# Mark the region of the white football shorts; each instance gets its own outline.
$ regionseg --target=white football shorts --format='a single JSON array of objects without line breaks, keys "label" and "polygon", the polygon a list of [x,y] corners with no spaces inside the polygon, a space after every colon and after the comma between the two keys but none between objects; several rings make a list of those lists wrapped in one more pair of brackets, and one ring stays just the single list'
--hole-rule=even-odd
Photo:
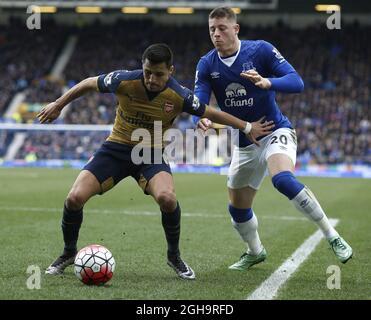
[{"label": "white football shorts", "polygon": [[232,189],[239,189],[248,186],[256,190],[258,190],[267,172],[267,159],[274,154],[286,154],[292,161],[295,166],[296,160],[297,144],[296,133],[294,129],[284,128],[280,128],[260,140],[260,148],[254,144],[240,148],[235,146],[230,166],[228,172],[228,179],[227,186]]}]

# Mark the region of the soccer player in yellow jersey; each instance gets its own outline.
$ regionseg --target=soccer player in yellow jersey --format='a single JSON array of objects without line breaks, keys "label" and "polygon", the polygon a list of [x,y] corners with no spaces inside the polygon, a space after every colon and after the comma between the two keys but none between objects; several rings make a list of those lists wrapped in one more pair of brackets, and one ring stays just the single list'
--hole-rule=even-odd
[{"label": "soccer player in yellow jersey", "polygon": [[[251,141],[258,143],[256,139],[260,136],[269,134],[275,124],[263,120],[249,123],[200,103],[190,90],[181,86],[172,76],[173,70],[173,55],[171,49],[165,44],[153,44],[146,49],[142,57],[142,70],[126,71],[115,71],[105,75],[87,78],[70,89],[62,96],[42,109],[37,116],[41,123],[49,123],[57,119],[64,107],[73,100],[91,91],[98,91],[104,93],[115,93],[118,100],[118,104],[114,126],[110,135],[79,174],[70,191],[65,201],[62,222],[62,229],[64,241],[64,252],[46,270],[47,274],[61,274],[67,266],[73,264],[77,249],[77,243],[79,231],[83,218],[83,208],[85,204],[92,196],[106,192],[123,179],[131,175],[136,180],[144,192],[152,196],[159,205],[162,215],[162,222],[168,246],[167,255],[168,265],[174,269],[178,276],[184,279],[195,279],[195,272],[181,259],[179,250],[180,222],[181,209],[175,195],[174,184],[169,165],[161,155],[159,163],[145,163],[137,164],[132,157],[132,150],[139,142],[131,137],[135,129],[145,129],[154,137],[154,121],[161,121],[163,131],[170,128],[175,118],[182,112],[187,112],[223,124],[232,126],[244,132]],[[151,138],[150,152],[158,148],[163,149],[162,145],[156,145]]]}]

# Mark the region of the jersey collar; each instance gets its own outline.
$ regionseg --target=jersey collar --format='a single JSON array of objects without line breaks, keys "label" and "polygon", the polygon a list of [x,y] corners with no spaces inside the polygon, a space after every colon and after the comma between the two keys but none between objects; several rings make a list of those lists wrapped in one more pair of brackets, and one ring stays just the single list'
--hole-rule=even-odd
[{"label": "jersey collar", "polygon": [[218,56],[220,60],[220,61],[229,67],[232,66],[232,65],[237,58],[239,54],[241,47],[241,42],[239,39],[239,47],[237,53],[231,56],[224,58],[221,57],[218,51]]}]

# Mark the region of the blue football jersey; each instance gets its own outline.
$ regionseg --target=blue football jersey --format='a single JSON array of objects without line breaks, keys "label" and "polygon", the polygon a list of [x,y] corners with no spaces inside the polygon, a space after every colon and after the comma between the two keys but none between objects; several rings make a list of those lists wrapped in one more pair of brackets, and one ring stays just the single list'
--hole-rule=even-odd
[{"label": "blue football jersey", "polygon": [[[292,128],[292,125],[286,116],[283,115],[278,106],[275,99],[274,82],[274,77],[281,77],[291,73],[297,74],[295,70],[284,58],[274,46],[267,42],[261,40],[255,41],[241,40],[239,50],[234,57],[221,58],[215,48],[201,58],[197,66],[195,81],[195,94],[202,103],[208,104],[210,99],[211,92],[213,92],[217,100],[218,105],[222,111],[226,112],[248,122],[254,122],[265,116],[268,121],[273,120],[275,124],[274,130],[285,127]],[[272,84],[272,88],[268,90],[261,89],[253,84],[251,81],[240,76],[241,72],[246,71],[254,68],[262,77],[271,79]],[[240,130],[239,135],[239,146],[243,147],[252,144]]]}]

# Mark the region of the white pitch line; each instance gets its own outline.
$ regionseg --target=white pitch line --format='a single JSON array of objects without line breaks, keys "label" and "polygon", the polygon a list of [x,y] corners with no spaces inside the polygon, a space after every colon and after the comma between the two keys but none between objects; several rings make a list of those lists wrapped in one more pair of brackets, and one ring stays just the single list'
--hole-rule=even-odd
[{"label": "white pitch line", "polygon": [[[320,242],[323,237],[322,231],[318,230],[306,240],[276,271],[272,273],[270,277],[263,282],[252,294],[248,296],[246,300],[271,300],[275,298],[279,289],[290,277],[309,256],[315,249]],[[335,227],[339,221],[338,219],[329,219],[331,225]]]},{"label": "white pitch line", "polygon": [[9,177],[26,178],[31,178],[33,179],[41,177],[39,176],[41,175],[35,172],[17,172],[11,171],[13,172],[1,171],[4,170],[4,169],[0,167],[0,177]]},{"label": "white pitch line", "polygon": [[[159,211],[138,211],[132,210],[110,209],[85,209],[88,213],[90,212],[96,214],[117,214],[143,216],[155,216],[159,215]],[[18,207],[4,206],[0,206],[0,211],[4,210],[8,211],[31,212],[62,212],[62,208],[28,207]],[[195,212],[191,213],[187,212],[182,212],[182,217],[189,217],[212,218],[224,218],[228,217],[228,214],[211,214],[199,212]],[[304,217],[286,216],[262,215],[258,217],[264,219],[279,220],[308,221],[308,219]]]}]

